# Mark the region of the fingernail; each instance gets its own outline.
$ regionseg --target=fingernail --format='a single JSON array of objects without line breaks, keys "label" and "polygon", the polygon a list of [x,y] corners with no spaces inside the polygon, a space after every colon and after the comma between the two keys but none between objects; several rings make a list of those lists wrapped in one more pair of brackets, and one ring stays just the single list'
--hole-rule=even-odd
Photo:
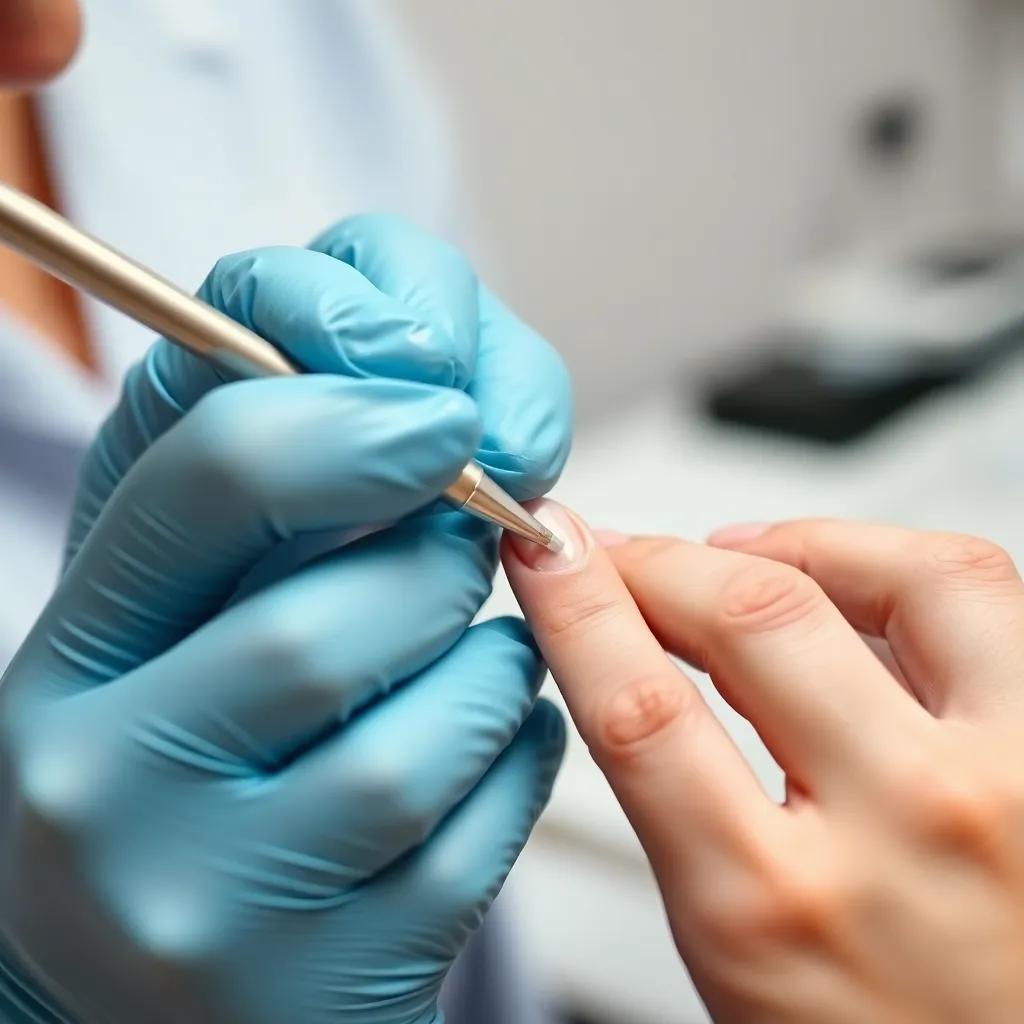
[{"label": "fingernail", "polygon": [[589,551],[589,544],[586,535],[575,519],[562,507],[551,501],[545,500],[530,508],[533,515],[563,541],[563,549],[556,554],[541,546],[514,535],[509,535],[511,545],[520,561],[535,572],[560,572],[581,567],[585,564]]},{"label": "fingernail", "polygon": [[766,523],[748,523],[725,527],[715,531],[708,537],[707,542],[708,546],[727,548],[739,546],[757,539],[764,535],[770,528],[772,524]]},{"label": "fingernail", "polygon": [[602,547],[607,549],[624,545],[630,542],[632,539],[629,535],[615,531],[601,530],[603,531],[596,531],[593,535],[596,542]]}]

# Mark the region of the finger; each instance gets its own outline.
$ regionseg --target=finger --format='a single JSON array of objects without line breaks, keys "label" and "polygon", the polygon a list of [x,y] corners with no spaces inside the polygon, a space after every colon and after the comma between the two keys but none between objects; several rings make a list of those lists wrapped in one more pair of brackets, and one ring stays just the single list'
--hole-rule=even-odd
[{"label": "finger", "polygon": [[892,527],[831,521],[808,521],[778,525],[758,537],[733,545],[727,535],[716,542],[794,566],[818,582],[828,597],[859,631],[886,639],[899,666],[917,697],[935,714],[1005,709],[1007,702],[1022,700],[1018,672],[1024,653],[1024,584],[1010,556],[993,544],[972,537],[912,531]]},{"label": "finger", "polygon": [[361,882],[427,840],[446,816],[470,793],[514,739],[534,705],[543,675],[539,656],[521,625],[506,623],[477,625],[446,655],[383,702],[374,705],[341,730],[298,759],[278,776],[256,813],[268,843],[281,843],[329,867],[332,883],[338,888]]},{"label": "finger", "polygon": [[41,658],[74,689],[121,675],[172,646],[220,609],[249,569],[280,541],[300,534],[393,520],[434,498],[456,477],[478,443],[478,420],[472,402],[458,391],[398,381],[308,376],[240,383],[215,391],[138,462],[122,483],[73,563],[36,629]]},{"label": "finger", "polygon": [[561,556],[550,556],[541,549],[509,538],[502,554],[508,577],[576,724],[636,830],[657,872],[665,875],[736,855],[747,839],[775,811],[742,756],[692,684],[671,662],[649,629],[610,561],[576,520],[552,503],[543,503],[535,513],[567,541]]},{"label": "finger", "polygon": [[396,922],[403,922],[409,955],[449,963],[481,921],[499,892],[549,798],[565,746],[565,728],[560,714],[549,702],[541,700],[533,710],[512,743],[464,801],[447,818],[424,845],[369,884],[364,891],[374,910],[366,916],[371,931],[394,933]]},{"label": "finger", "polygon": [[445,327],[467,373],[456,386],[465,387],[481,409],[483,436],[477,458],[499,484],[521,501],[548,492],[564,466],[570,445],[573,411],[570,381],[562,360],[546,341],[507,310],[485,287],[479,286],[470,266],[457,250],[399,218],[374,214],[349,218],[314,242],[314,247],[348,263],[365,275],[375,286]]},{"label": "finger", "polygon": [[[442,325],[377,288],[355,269],[322,253],[282,247],[251,251],[219,260],[199,291],[200,297],[286,352],[308,371],[359,378],[385,377],[450,388],[465,377],[464,354]],[[205,361],[165,341],[159,341],[127,377],[119,405],[103,427],[84,464],[81,478],[80,499],[69,535],[68,558],[76,553],[114,490],[142,453],[213,389],[225,383],[222,375]]]},{"label": "finger", "polygon": [[436,529],[433,523],[416,519],[377,534],[299,572],[230,608],[162,657],[108,688],[122,690],[124,704],[186,736],[202,771],[250,778],[275,771],[334,732],[360,709],[441,657],[463,634],[488,594],[494,542],[486,526],[464,515],[460,531]]},{"label": "finger", "polygon": [[794,569],[751,556],[671,539],[641,539],[611,548],[610,555],[651,629],[668,649],[703,667],[736,710],[751,722],[781,767],[811,793],[851,780],[850,765],[874,764],[928,717],[898,685],[812,579]]},{"label": "finger", "polygon": [[[428,843],[355,891],[334,898],[335,911],[305,915],[308,940],[326,964],[344,963],[351,983],[345,986],[350,998],[332,1004],[346,1019],[381,1007],[380,950],[385,948],[398,956],[398,962],[424,963],[428,967],[409,976],[389,979],[387,1001],[388,1020],[435,1021],[439,993],[449,968],[483,918],[528,837],[541,807],[546,803],[564,746],[564,730],[554,709],[542,701],[512,745],[466,801],[444,823]],[[361,904],[361,927],[354,934],[350,914],[353,898]]]},{"label": "finger", "polygon": [[573,401],[569,376],[559,354],[539,335],[507,311],[484,287],[480,292],[480,342],[476,372],[468,390],[480,409],[483,434],[477,458],[495,480],[520,502],[546,494],[560,475],[569,453],[573,421]]},{"label": "finger", "polygon": [[453,371],[451,386],[464,389],[472,378],[477,358],[478,320],[478,285],[475,273],[459,250],[404,219],[393,215],[374,213],[347,218],[320,235],[309,247],[350,266],[382,293],[396,300],[442,329],[448,342]]}]

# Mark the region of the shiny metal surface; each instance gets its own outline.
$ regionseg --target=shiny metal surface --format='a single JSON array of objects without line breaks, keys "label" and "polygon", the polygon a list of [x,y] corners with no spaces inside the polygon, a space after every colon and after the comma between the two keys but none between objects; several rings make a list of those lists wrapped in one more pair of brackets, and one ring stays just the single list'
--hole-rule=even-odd
[{"label": "shiny metal surface", "polygon": [[446,495],[453,504],[515,533],[556,553],[562,551],[563,543],[488,477],[477,463],[471,463],[463,472],[458,482],[447,490]]},{"label": "shiny metal surface", "polygon": [[[0,240],[64,282],[89,294],[221,368],[230,375],[240,377],[293,375],[302,370],[253,332],[139,264],[83,232],[49,208],[0,181]],[[561,542],[500,488],[473,462],[464,469],[458,481],[447,489],[444,496],[452,505],[552,550],[561,550]]]},{"label": "shiny metal surface", "polygon": [[298,373],[299,369],[264,340],[220,312],[183,291],[152,272],[82,232],[42,204],[0,182],[0,240],[67,283],[90,294],[160,334],[166,336],[236,376],[272,376]]}]

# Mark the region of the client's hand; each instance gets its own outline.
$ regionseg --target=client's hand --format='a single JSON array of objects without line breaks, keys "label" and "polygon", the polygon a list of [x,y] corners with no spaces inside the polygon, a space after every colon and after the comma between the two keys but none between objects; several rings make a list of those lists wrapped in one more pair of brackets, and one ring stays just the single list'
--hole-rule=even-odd
[{"label": "client's hand", "polygon": [[[575,536],[558,558],[525,545],[505,546],[507,571],[577,724],[640,836],[656,873],[680,951],[713,1016],[721,1022],[1014,1022],[1024,1020],[1024,586],[1007,554],[983,540],[820,521],[730,531],[712,538],[712,547],[669,539],[603,538],[606,549],[550,504],[539,514]],[[781,808],[769,800],[730,738],[664,650],[704,669],[735,708],[751,721],[787,775],[787,801]],[[888,669],[859,634],[886,641]]]}]

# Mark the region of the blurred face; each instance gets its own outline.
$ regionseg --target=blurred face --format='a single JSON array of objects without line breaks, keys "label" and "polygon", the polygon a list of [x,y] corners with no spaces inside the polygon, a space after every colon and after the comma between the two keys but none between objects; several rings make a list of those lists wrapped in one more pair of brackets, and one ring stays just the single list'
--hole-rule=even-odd
[{"label": "blurred face", "polygon": [[77,48],[80,35],[80,20],[77,0],[0,0],[0,89],[24,89],[39,85],[56,76],[71,60]]}]

